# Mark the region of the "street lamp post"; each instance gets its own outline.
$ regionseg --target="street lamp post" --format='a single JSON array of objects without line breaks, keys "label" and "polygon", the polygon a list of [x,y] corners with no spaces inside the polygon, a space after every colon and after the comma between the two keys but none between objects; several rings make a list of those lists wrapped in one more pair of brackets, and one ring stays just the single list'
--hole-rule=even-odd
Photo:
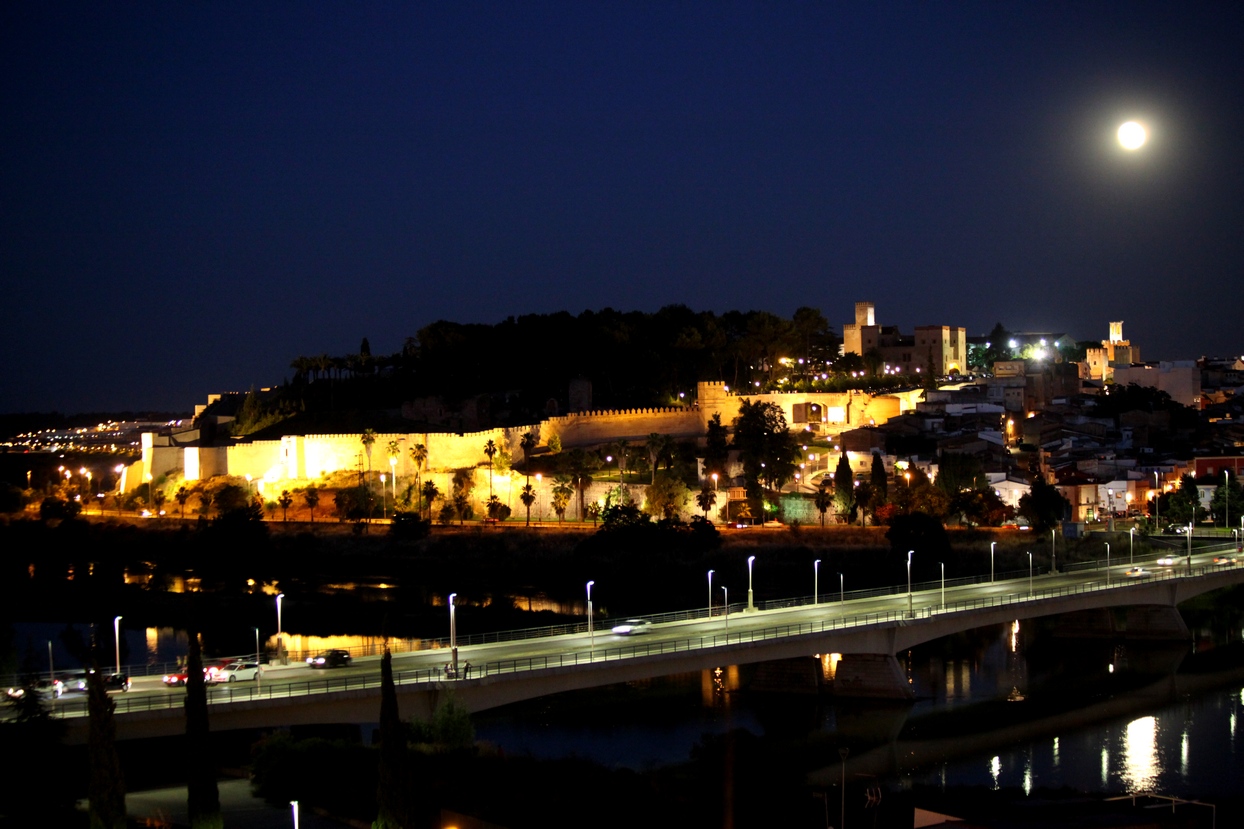
[{"label": "street lamp post", "polygon": [[908,552],[907,563],[907,574],[909,607],[908,608],[908,615],[909,617],[913,616],[913,607],[911,575],[911,566],[914,549]]},{"label": "street lamp post", "polygon": [[990,559],[991,563],[990,582],[993,583],[995,579],[995,555],[996,541],[990,543]]},{"label": "street lamp post", "polygon": [[261,665],[259,638],[259,628],[255,626],[254,630],[255,634],[256,658],[256,679],[257,687],[259,687],[261,680],[260,663]]},{"label": "street lamp post", "polygon": [[1113,502],[1113,489],[1109,487],[1107,491],[1108,497],[1108,531],[1113,533],[1115,529]]},{"label": "street lamp post", "polygon": [[1027,553],[1029,560],[1029,597],[1031,598],[1033,594],[1033,557],[1030,551]]},{"label": "street lamp post", "polygon": [[586,584],[588,621],[589,635],[589,650],[590,658],[594,651],[594,633],[593,610],[591,595],[591,589],[594,584],[594,580],[590,580]]},{"label": "street lamp post", "polygon": [[282,601],[284,597],[284,593],[278,593],[276,597],[277,627],[277,655],[284,665],[284,652],[282,636],[283,632],[282,617]]},{"label": "street lamp post", "polygon": [[455,603],[456,593],[450,593],[447,600],[449,609],[450,625],[451,672],[453,677],[457,679],[458,673],[458,652],[456,644],[456,630]]},{"label": "street lamp post", "polygon": [[722,586],[723,594],[723,606],[725,625],[725,632],[727,636],[727,642],[728,640],[728,619],[729,613],[728,590],[727,586]]},{"label": "street lamp post", "polygon": [[396,471],[395,469],[397,461],[396,457],[390,456],[389,463],[391,468],[390,477],[392,493],[392,497],[394,501],[395,509],[396,514]]},{"label": "street lamp post", "polygon": [[1155,483],[1154,498],[1154,529],[1155,533],[1160,532],[1160,497],[1161,493],[1160,480],[1160,472],[1156,470],[1154,472]]},{"label": "street lamp post", "polygon": [[299,821],[299,801],[294,800],[289,802],[291,804],[294,829],[299,829],[300,826]]},{"label": "street lamp post", "polygon": [[753,564],[756,556],[749,556],[747,561],[748,567],[748,599],[746,612],[750,613],[755,612],[753,600]]},{"label": "street lamp post", "polygon": [[53,644],[52,640],[48,640],[49,668],[49,680],[54,682]]},{"label": "street lamp post", "polygon": [[387,478],[385,473],[381,473],[379,477],[382,485],[382,519],[387,517],[387,507],[388,493],[386,484],[387,482]]},{"label": "street lamp post", "polygon": [[1187,535],[1187,565],[1189,574],[1191,575],[1192,539],[1194,528],[1194,523],[1191,519],[1188,524]]},{"label": "street lamp post", "polygon": [[814,605],[819,605],[819,565],[822,561],[818,559],[814,561]]},{"label": "street lamp post", "polygon": [[1229,487],[1229,470],[1224,470],[1224,527],[1229,527],[1229,498],[1230,494]]},{"label": "street lamp post", "polygon": [[114,617],[114,638],[115,650],[116,672],[119,676],[121,672],[121,668],[119,648],[120,644],[119,633],[119,623],[123,617],[119,615]]},{"label": "street lamp post", "polygon": [[713,614],[712,609],[712,578],[715,571],[711,569],[707,572],[708,587],[708,616],[711,620]]},{"label": "street lamp post", "polygon": [[939,562],[941,573],[941,594],[940,599],[941,609],[945,610],[945,567],[944,562]]},{"label": "street lamp post", "polygon": [[1051,574],[1056,573],[1056,529],[1052,528],[1051,531]]},{"label": "street lamp post", "polygon": [[1108,586],[1111,580],[1110,567],[1110,543],[1105,541],[1106,553],[1106,582]]},{"label": "street lamp post", "polygon": [[1136,529],[1134,526],[1129,529],[1129,566],[1134,566],[1134,536]]},{"label": "street lamp post", "polygon": [[838,574],[840,577],[840,605],[844,602],[845,597],[844,586],[844,574],[840,572]]}]

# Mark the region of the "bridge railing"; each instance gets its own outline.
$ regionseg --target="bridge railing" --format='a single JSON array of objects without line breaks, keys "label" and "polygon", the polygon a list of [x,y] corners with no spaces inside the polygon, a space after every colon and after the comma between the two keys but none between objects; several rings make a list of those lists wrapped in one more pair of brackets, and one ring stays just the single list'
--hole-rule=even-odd
[{"label": "bridge railing", "polygon": [[[925,590],[909,614],[906,608],[822,618],[753,628],[743,626],[757,617],[741,613],[743,604],[731,605],[731,618],[737,615],[739,628],[706,634],[661,641],[639,641],[584,650],[582,639],[576,641],[578,649],[554,654],[488,662],[481,665],[460,664],[457,676],[446,667],[395,672],[394,681],[399,686],[480,678],[735,646],[759,641],[911,622],[949,614],[1001,607],[1014,607],[1022,613],[1022,606],[1033,602],[1103,591],[1178,578],[1199,577],[1224,570],[1223,565],[1199,565],[1188,572],[1186,566],[1163,569],[1135,577],[1114,578],[1069,585],[1053,585],[986,596],[929,604],[930,592]],[[243,688],[234,683],[212,686],[208,696],[209,705],[299,697],[379,687],[381,680],[378,675],[362,676],[340,676],[278,684],[248,683]],[[172,693],[161,696],[130,697],[124,694],[113,696],[118,714],[183,707],[185,695]],[[63,698],[53,706],[54,716],[86,716],[86,698],[68,701]]]}]

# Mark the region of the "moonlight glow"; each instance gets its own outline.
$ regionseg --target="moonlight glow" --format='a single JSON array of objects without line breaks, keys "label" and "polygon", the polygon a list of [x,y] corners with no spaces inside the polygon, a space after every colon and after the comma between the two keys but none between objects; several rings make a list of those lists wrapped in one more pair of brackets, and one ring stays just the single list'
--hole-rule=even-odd
[{"label": "moonlight glow", "polygon": [[1122,147],[1128,150],[1134,150],[1139,148],[1146,142],[1147,136],[1146,130],[1139,124],[1133,121],[1129,121],[1120,126],[1117,134],[1118,140]]}]

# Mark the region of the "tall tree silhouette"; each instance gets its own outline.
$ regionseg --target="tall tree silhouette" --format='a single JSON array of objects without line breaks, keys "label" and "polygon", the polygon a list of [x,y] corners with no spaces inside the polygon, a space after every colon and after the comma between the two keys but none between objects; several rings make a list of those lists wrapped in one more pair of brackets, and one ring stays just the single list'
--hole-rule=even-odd
[{"label": "tall tree silhouette", "polygon": [[220,807],[215,765],[212,760],[209,738],[209,727],[206,684],[204,678],[198,626],[193,624],[187,632],[188,638],[187,676],[185,704],[186,726],[186,757],[188,765],[188,812],[192,829],[218,829],[223,826]]}]

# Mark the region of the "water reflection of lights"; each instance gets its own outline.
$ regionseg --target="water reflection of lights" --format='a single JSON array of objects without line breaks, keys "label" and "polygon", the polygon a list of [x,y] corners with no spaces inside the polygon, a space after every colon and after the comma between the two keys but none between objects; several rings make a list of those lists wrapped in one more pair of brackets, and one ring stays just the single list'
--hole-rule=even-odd
[{"label": "water reflection of lights", "polygon": [[835,679],[838,665],[842,659],[842,653],[830,653],[817,655],[821,662],[822,676],[824,680],[832,681]]},{"label": "water reflection of lights", "polygon": [[1025,759],[1025,763],[1023,781],[1023,789],[1026,795],[1030,795],[1033,788],[1033,772],[1031,762],[1031,757]]},{"label": "water reflection of lights", "polygon": [[1103,789],[1106,785],[1109,778],[1109,749],[1103,746],[1100,756],[1101,762],[1101,780],[1100,782]]},{"label": "water reflection of lights", "polygon": [[990,772],[994,791],[997,790],[1001,787],[999,781],[1001,770],[1001,762],[999,756],[994,756],[990,762]]},{"label": "water reflection of lights", "polygon": [[1134,720],[1127,725],[1123,745],[1123,761],[1122,780],[1129,791],[1145,791],[1153,788],[1161,772],[1157,746],[1158,727],[1156,717],[1148,716]]},{"label": "water reflection of lights", "polygon": [[1182,776],[1186,778],[1188,774],[1189,750],[1189,736],[1186,730],[1182,733],[1180,750],[1181,752],[1181,767],[1180,771]]},{"label": "water reflection of lights", "polygon": [[1060,764],[1060,745],[1059,738],[1055,737],[1053,740],[1053,765],[1057,768]]},{"label": "water reflection of lights", "polygon": [[1011,626],[1010,649],[1012,653],[1016,653],[1018,648],[1018,635],[1020,628],[1020,624],[1018,620],[1014,620]]}]

